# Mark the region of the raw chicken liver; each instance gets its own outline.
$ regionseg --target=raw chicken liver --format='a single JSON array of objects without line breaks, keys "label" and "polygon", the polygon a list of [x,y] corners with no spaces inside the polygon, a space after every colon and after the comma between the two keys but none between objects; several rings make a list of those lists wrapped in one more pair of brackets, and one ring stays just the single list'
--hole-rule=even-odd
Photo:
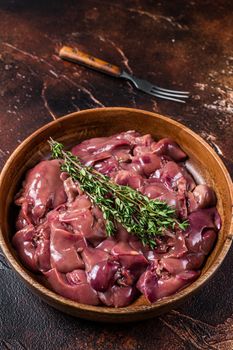
[{"label": "raw chicken liver", "polygon": [[207,256],[214,247],[221,224],[221,220],[216,208],[216,197],[214,191],[207,185],[197,185],[183,163],[187,156],[174,141],[164,138],[156,143],[150,135],[142,136],[134,131],[128,131],[108,137],[96,138],[84,141],[73,148],[72,152],[86,165],[92,166],[98,171],[107,175],[118,184],[132,187],[152,199],[160,199],[175,207],[178,218],[188,219],[189,225],[185,232],[178,230],[156,237],[157,246],[153,249],[142,244],[134,235],[130,234],[118,223],[115,236],[107,237],[103,215],[99,208],[93,205],[88,197],[68,175],[60,171],[59,160],[43,160],[27,173],[20,192],[16,197],[15,202],[20,208],[16,225],[17,231],[13,238],[13,244],[25,266],[34,272],[43,274],[51,288],[61,295],[81,303],[93,305],[105,305],[113,307],[123,307],[129,305],[141,294],[150,302],[166,297],[185,287],[196,279]]}]

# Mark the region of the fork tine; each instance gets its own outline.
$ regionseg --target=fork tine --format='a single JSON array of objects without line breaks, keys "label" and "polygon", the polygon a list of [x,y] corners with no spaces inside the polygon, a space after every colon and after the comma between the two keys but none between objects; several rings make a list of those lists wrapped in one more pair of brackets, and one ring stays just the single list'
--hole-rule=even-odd
[{"label": "fork tine", "polygon": [[152,90],[153,89],[155,89],[161,91],[173,93],[182,94],[190,94],[190,92],[186,91],[175,90],[165,89],[158,86],[153,86]]},{"label": "fork tine", "polygon": [[151,91],[155,93],[157,93],[157,92],[162,95],[167,96],[182,98],[189,98],[189,96],[187,95],[182,95],[173,93],[169,93],[157,90],[158,89],[152,89]]},{"label": "fork tine", "polygon": [[184,103],[185,105],[186,101],[183,101],[183,100],[170,97],[169,96],[161,95],[160,92],[154,93],[156,92],[149,92],[150,95],[161,98],[162,99],[164,99],[178,102],[183,103]]}]

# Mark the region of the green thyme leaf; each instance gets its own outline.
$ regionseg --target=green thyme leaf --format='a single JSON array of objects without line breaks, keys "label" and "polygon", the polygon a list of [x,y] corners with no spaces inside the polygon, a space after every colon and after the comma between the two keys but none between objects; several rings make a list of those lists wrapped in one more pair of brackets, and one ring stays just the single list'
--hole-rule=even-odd
[{"label": "green thyme leaf", "polygon": [[52,152],[52,157],[63,160],[61,166],[61,170],[68,173],[72,179],[79,182],[80,187],[90,198],[93,204],[97,205],[101,209],[105,223],[107,235],[110,236],[117,230],[116,223],[120,223],[125,229],[138,237],[144,245],[148,245],[153,249],[156,245],[156,236],[163,234],[165,230],[174,230],[176,227],[182,230],[186,230],[188,226],[188,221],[179,222],[175,215],[175,208],[168,205],[163,201],[150,199],[131,187],[123,186],[113,183],[109,177],[98,172],[94,169],[88,166],[83,165],[78,157],[75,156],[70,152],[65,151],[63,144],[57,142],[50,138],[49,142]]}]

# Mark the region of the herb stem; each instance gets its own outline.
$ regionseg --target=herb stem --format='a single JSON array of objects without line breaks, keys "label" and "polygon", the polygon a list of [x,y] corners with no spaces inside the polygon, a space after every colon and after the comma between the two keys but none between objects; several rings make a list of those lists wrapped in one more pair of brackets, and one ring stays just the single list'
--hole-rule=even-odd
[{"label": "herb stem", "polygon": [[175,215],[175,209],[167,204],[165,201],[148,199],[148,197],[128,186],[119,185],[115,183],[107,176],[98,172],[93,168],[83,165],[79,159],[70,152],[65,150],[62,144],[50,139],[49,142],[52,152],[53,158],[62,159],[61,170],[67,172],[74,181],[78,181],[81,188],[90,198],[93,204],[99,206],[103,214],[103,218],[105,219],[106,231],[109,236],[113,234],[117,229],[116,222],[118,222],[129,232],[136,235],[141,240],[144,245],[149,245],[152,249],[156,244],[155,239],[157,235],[163,235],[166,230],[177,230],[175,229],[185,230],[188,225],[188,221],[179,222]]}]

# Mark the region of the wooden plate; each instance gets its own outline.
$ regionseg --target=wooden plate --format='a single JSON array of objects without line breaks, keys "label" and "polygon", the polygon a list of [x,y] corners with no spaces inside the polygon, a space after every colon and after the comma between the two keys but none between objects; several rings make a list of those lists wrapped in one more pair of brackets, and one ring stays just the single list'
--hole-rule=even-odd
[{"label": "wooden plate", "polygon": [[[56,308],[72,315],[93,320],[113,322],[122,322],[140,320],[155,316],[168,311],[175,307],[187,297],[195,292],[211,278],[222,262],[231,245],[233,228],[232,213],[233,196],[231,179],[223,163],[208,144],[192,131],[181,124],[161,115],[141,110],[126,108],[104,108],[88,110],[73,113],[50,123],[39,129],[29,137],[16,149],[7,162],[1,174],[0,181],[0,221],[1,225],[0,244],[5,255],[12,266],[32,290],[45,301]],[[13,203],[14,196],[19,188],[26,170],[32,167],[39,161],[49,155],[49,147],[47,141],[50,136],[68,146],[74,145],[87,138],[105,136],[130,129],[134,129],[144,134],[149,133],[156,139],[167,137],[174,139],[189,156],[187,165],[198,183],[205,182],[214,188],[218,199],[218,207],[223,223],[216,246],[207,261],[199,278],[188,287],[176,294],[150,305],[146,302],[145,298],[141,297],[128,307],[116,309],[107,307],[83,305],[60,296],[45,287],[40,281],[39,277],[29,272],[20,262],[11,244],[11,239],[14,232],[14,225],[15,215]]]}]

